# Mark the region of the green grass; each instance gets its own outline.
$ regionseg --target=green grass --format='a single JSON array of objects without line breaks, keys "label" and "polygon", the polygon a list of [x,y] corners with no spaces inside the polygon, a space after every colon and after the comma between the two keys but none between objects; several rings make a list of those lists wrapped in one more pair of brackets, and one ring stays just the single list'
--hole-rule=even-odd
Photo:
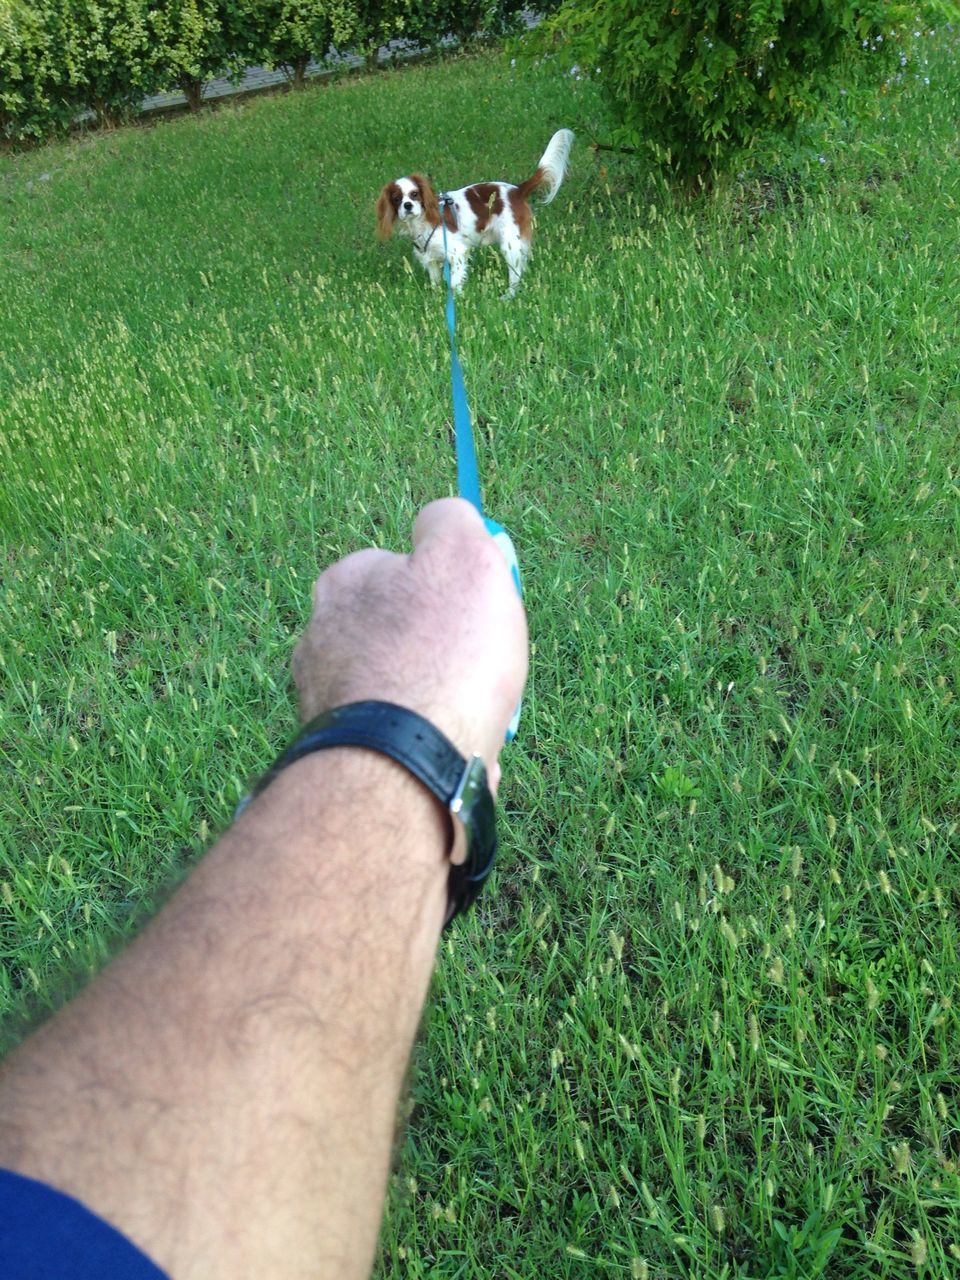
[{"label": "green grass", "polygon": [[287,664],[319,565],[369,541],[404,546],[416,507],[454,486],[444,310],[404,244],[374,242],[372,205],[382,181],[423,166],[443,185],[529,173],[554,127],[574,126],[581,141],[560,198],[539,216],[536,254],[518,299],[505,305],[499,258],[478,257],[457,320],[489,507],[518,543],[535,650],[519,739],[504,755],[502,863],[477,912],[445,939],[414,1069],[408,1121],[387,1205],[379,1276],[452,1277],[937,1278],[960,1267],[958,615],[958,233],[960,80],[951,44],[932,50],[929,77],[864,132],[842,127],[810,140],[811,156],[730,182],[700,205],[680,205],[628,157],[593,158],[582,144],[607,134],[592,84],[482,58],[427,65],[0,159],[5,335],[0,357],[0,526],[3,532],[0,668],[0,998],[10,1027],[27,999],[49,1003],[226,824],[244,786],[294,728]]}]

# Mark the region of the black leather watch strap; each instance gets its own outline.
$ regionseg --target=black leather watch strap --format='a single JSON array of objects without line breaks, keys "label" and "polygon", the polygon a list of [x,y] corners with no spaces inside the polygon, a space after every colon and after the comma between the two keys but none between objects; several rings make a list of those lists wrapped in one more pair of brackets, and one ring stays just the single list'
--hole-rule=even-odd
[{"label": "black leather watch strap", "polygon": [[[449,874],[449,903],[445,926],[459,913],[465,911],[479,893],[496,857],[497,841],[494,805],[480,757],[468,762],[442,732],[418,713],[389,702],[363,701],[330,709],[309,722],[254,786],[251,798],[264,790],[283,769],[316,750],[350,745],[386,754],[413,774],[442,804],[450,821],[451,851],[458,842],[456,824],[462,824],[466,847],[465,861],[451,864]],[[459,805],[468,781],[469,803]]]}]

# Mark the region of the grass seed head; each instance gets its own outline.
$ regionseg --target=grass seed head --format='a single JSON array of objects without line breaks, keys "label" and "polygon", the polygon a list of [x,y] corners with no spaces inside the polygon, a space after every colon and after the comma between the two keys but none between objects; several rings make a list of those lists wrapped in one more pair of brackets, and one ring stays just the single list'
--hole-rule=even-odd
[{"label": "grass seed head", "polygon": [[925,1238],[914,1231],[914,1237],[911,1242],[909,1248],[912,1263],[917,1270],[921,1269],[925,1266],[927,1258],[927,1244]]},{"label": "grass seed head", "polygon": [[748,1031],[750,1047],[753,1053],[757,1053],[760,1046],[759,1028],[757,1019],[755,1014],[751,1013],[749,1017],[748,1026]]}]

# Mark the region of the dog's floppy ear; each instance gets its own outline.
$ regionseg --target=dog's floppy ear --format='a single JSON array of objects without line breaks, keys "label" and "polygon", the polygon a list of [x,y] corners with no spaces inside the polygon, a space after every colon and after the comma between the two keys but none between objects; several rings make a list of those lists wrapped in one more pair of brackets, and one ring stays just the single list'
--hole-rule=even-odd
[{"label": "dog's floppy ear", "polygon": [[428,178],[419,174],[413,174],[410,179],[417,185],[420,192],[420,197],[426,219],[433,226],[439,225],[440,219],[439,205],[437,197]]},{"label": "dog's floppy ear", "polygon": [[399,196],[399,189],[396,182],[390,182],[383,187],[376,205],[377,217],[377,238],[384,241],[390,238],[396,218],[396,209],[393,197],[395,192]]}]

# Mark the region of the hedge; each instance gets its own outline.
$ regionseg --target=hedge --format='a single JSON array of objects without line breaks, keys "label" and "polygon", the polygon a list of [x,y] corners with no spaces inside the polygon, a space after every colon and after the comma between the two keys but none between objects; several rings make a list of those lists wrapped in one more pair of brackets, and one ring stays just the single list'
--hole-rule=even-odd
[{"label": "hedge", "polygon": [[179,87],[193,109],[200,106],[204,82],[220,75],[239,75],[247,65],[284,69],[300,84],[308,62],[325,60],[331,48],[361,49],[372,60],[380,46],[396,38],[408,39],[430,49],[448,34],[460,41],[504,33],[520,24],[523,0],[328,0],[0,0],[0,139],[10,141],[40,139],[69,128],[83,112],[91,112],[101,124],[134,114],[145,95]]}]

